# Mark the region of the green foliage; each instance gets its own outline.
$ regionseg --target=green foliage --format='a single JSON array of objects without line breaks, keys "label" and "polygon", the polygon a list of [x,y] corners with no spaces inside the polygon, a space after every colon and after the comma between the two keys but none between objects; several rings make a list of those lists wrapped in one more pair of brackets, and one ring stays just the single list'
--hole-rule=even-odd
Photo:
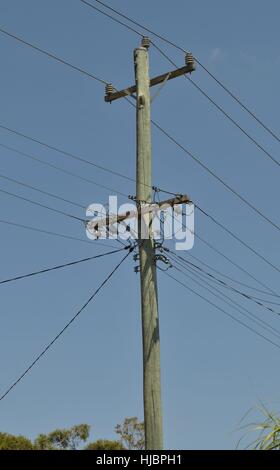
[{"label": "green foliage", "polygon": [[252,423],[245,426],[245,427],[250,429],[249,430],[258,434],[257,438],[247,447],[256,450],[280,450],[280,419],[279,414],[270,411],[262,404],[256,408],[262,415],[263,421],[256,423]]},{"label": "green foliage", "polygon": [[87,445],[85,449],[86,450],[125,450],[125,448],[120,441],[108,440],[101,440],[101,439]]},{"label": "green foliage", "polygon": [[[80,424],[67,429],[57,429],[47,434],[39,434],[36,438],[33,443],[24,436],[16,436],[5,433],[0,433],[0,450],[77,450],[87,441],[90,431],[90,426],[86,424]],[[138,421],[138,418],[133,417],[124,419],[123,425],[118,424],[115,428],[116,433],[119,435],[121,440],[106,440],[100,439],[90,443],[83,449],[87,450],[118,450],[135,449],[139,450],[144,449],[145,442],[144,435],[144,423]]]},{"label": "green foliage", "polygon": [[35,440],[34,443],[34,449],[37,450],[56,450],[56,449],[52,444],[48,436],[48,435],[43,434],[39,434]]},{"label": "green foliage", "polygon": [[122,444],[129,450],[135,449],[136,450],[140,450],[144,449],[145,445],[144,422],[139,422],[137,417],[131,417],[124,420],[123,424],[118,424],[115,428],[115,432],[120,436]]},{"label": "green foliage", "polygon": [[46,435],[40,434],[36,439],[34,443],[36,449],[45,450],[76,450],[80,446],[81,442],[84,442],[88,439],[90,430],[90,426],[86,424],[80,424],[73,427],[69,429],[57,429]]},{"label": "green foliage", "polygon": [[23,436],[15,436],[10,434],[4,433],[0,433],[0,450],[33,450],[34,448],[32,443],[30,440]]}]

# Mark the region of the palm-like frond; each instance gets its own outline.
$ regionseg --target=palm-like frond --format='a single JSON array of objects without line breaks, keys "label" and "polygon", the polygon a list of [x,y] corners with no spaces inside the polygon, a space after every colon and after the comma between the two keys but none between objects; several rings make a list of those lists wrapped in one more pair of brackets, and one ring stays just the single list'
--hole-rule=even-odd
[{"label": "palm-like frond", "polygon": [[[258,450],[280,450],[280,415],[277,413],[268,410],[266,406],[262,403],[255,408],[262,414],[265,419],[259,423],[252,423],[245,426],[252,432],[258,432],[258,437],[254,441],[249,444],[247,448]],[[244,426],[241,427],[244,429]]]}]

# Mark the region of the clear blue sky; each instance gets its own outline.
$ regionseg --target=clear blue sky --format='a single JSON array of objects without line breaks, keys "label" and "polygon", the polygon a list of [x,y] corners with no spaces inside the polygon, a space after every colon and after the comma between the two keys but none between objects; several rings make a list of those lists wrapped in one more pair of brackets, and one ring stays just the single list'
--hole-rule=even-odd
[{"label": "clear blue sky", "polygon": [[[261,399],[272,409],[278,409],[280,380],[278,371],[280,351],[238,325],[161,274],[159,280],[163,399],[165,447],[181,449],[233,449],[241,435],[236,430],[244,413]],[[142,416],[142,380],[139,278],[133,272],[134,263],[130,260],[56,345],[0,405],[1,431],[34,437],[39,433],[84,422],[92,425],[92,439],[114,437],[113,427],[127,416]],[[132,176],[135,172],[135,134],[134,111],[122,100],[110,105],[103,102],[104,89],[102,85],[0,34],[1,86],[0,123]],[[111,4],[193,52],[215,74],[228,85],[270,126],[279,134],[279,2],[254,0],[227,2],[221,0],[185,2],[115,0]],[[153,104],[153,117],[229,183],[279,224],[279,170],[182,78],[168,84]],[[121,87],[133,84],[133,50],[139,43],[138,37],[87,8],[77,0],[2,0],[0,7],[2,27]],[[117,256],[11,284],[1,286],[0,348],[1,392],[9,385],[87,299],[121,257]],[[279,233],[244,206],[159,133],[153,131],[154,185],[187,194],[275,263],[280,264]],[[104,247],[71,241],[1,225],[1,279],[106,251]],[[109,192],[66,176],[0,148],[0,172],[86,205],[106,201]],[[85,238],[83,225],[1,194],[0,218]],[[69,159],[1,130],[0,143],[12,146],[129,194],[134,192],[133,184]],[[205,238],[275,289],[279,286],[278,274],[200,216],[196,214],[196,228]],[[279,160],[279,146],[263,131],[199,68],[192,77]],[[253,282],[196,240],[192,253],[218,269],[247,283]],[[84,211],[1,180],[0,187],[83,217]],[[171,69],[162,57],[151,50],[151,75]],[[184,64],[184,56],[174,49],[161,44],[178,64]],[[263,312],[277,328],[279,320]]]}]

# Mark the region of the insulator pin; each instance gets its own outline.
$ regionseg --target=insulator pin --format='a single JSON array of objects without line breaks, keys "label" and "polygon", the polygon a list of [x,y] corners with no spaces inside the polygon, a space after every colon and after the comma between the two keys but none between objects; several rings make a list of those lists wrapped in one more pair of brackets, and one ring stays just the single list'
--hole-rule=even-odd
[{"label": "insulator pin", "polygon": [[147,49],[150,47],[150,41],[149,37],[145,36],[144,35],[141,42],[141,46]]},{"label": "insulator pin", "polygon": [[185,56],[185,62],[186,66],[192,66],[195,70],[195,63],[193,55],[189,52],[187,52]]},{"label": "insulator pin", "polygon": [[106,96],[108,96],[114,92],[114,90],[113,85],[108,83],[107,85],[106,83],[106,87],[105,90]]}]

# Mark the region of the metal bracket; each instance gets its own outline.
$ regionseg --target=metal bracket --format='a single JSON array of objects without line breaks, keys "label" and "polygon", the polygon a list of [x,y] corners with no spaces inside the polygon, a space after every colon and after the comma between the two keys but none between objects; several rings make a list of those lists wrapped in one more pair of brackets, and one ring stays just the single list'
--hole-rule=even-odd
[{"label": "metal bracket", "polygon": [[164,86],[168,80],[170,76],[170,73],[168,73],[165,78],[163,82],[160,85],[158,89],[155,93],[153,97],[151,97],[150,102],[151,103],[155,100],[161,91]]}]

